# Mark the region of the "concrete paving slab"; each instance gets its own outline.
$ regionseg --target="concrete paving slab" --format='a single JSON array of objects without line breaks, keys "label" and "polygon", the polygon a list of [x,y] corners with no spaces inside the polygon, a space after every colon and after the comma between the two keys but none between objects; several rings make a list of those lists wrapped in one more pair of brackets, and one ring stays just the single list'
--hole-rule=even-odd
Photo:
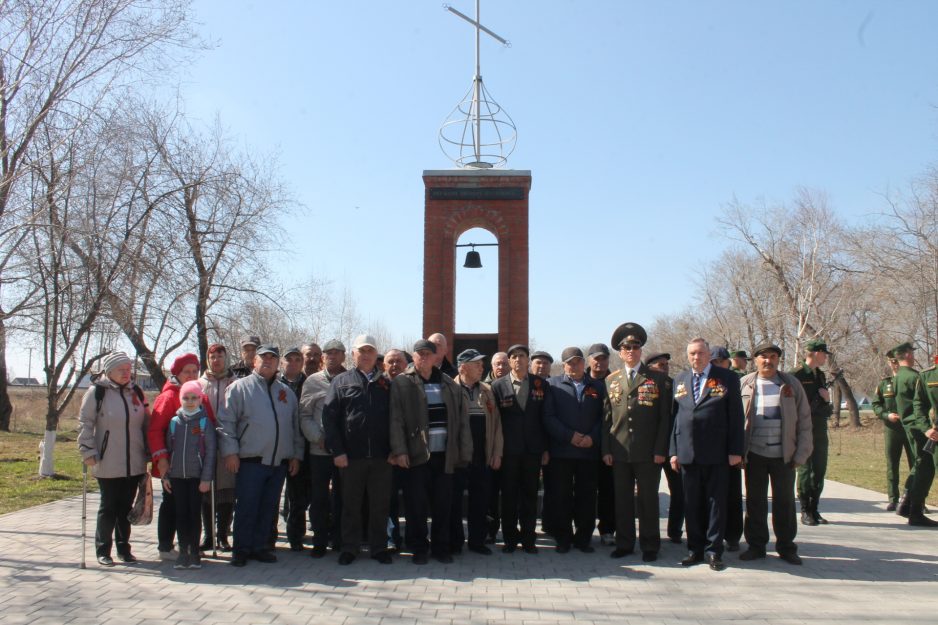
[{"label": "concrete paving slab", "polygon": [[[141,562],[135,566],[99,567],[93,557],[93,528],[97,497],[89,496],[88,569],[80,570],[80,498],[72,498],[0,516],[0,624],[161,623],[165,625],[232,623],[336,624],[453,623],[566,623],[707,624],[711,623],[782,624],[934,623],[938,617],[938,530],[909,528],[900,517],[886,512],[882,494],[828,481],[821,507],[830,525],[799,528],[798,542],[805,566],[790,566],[770,553],[766,559],[744,564],[736,554],[726,553],[727,571],[716,573],[703,566],[685,568],[678,565],[687,547],[664,541],[658,562],[643,565],[639,556],[610,560],[611,547],[598,547],[595,554],[555,554],[551,540],[542,538],[538,555],[496,553],[487,557],[467,552],[448,565],[413,566],[408,555],[396,556],[393,565],[381,565],[363,556],[347,567],[338,566],[335,553],[321,560],[280,548],[276,564],[249,563],[243,570],[228,566],[226,557],[205,559],[202,571],[178,571],[156,558],[156,524],[133,528],[132,546]],[[662,511],[666,508],[667,494],[662,493]]]}]

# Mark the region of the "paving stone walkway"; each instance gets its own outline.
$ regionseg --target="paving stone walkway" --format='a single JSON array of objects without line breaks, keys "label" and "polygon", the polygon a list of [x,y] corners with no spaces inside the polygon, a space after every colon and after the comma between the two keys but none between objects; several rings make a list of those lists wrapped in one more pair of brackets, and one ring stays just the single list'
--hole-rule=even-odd
[{"label": "paving stone walkway", "polygon": [[839,623],[935,624],[938,617],[938,530],[910,529],[899,516],[885,512],[882,494],[828,481],[821,509],[831,524],[813,528],[799,527],[798,541],[805,566],[792,566],[773,556],[750,564],[738,561],[737,554],[726,554],[727,570],[717,573],[702,565],[686,569],[677,563],[686,554],[682,546],[665,542],[658,562],[643,565],[638,555],[615,561],[607,557],[611,548],[598,546],[595,554],[554,554],[551,540],[541,540],[540,554],[461,555],[451,564],[412,565],[409,556],[397,556],[389,567],[363,557],[347,567],[338,567],[334,553],[319,561],[279,548],[277,564],[250,562],[243,570],[227,566],[227,559],[207,560],[201,571],[175,571],[170,563],[156,561],[155,525],[134,529],[133,548],[141,562],[135,566],[99,567],[93,557],[93,522],[98,497],[89,497],[88,569],[80,570],[80,497],[0,516],[0,624],[132,625],[241,623],[256,624],[468,624],[607,623],[653,625],[684,623],[808,624]]}]

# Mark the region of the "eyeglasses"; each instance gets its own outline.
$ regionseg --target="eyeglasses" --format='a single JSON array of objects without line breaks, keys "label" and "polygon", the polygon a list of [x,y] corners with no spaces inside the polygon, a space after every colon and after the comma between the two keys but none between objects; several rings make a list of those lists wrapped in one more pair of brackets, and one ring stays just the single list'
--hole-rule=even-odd
[{"label": "eyeglasses", "polygon": [[636,344],[627,343],[620,346],[620,349],[627,351],[631,351],[640,350],[642,345]]}]

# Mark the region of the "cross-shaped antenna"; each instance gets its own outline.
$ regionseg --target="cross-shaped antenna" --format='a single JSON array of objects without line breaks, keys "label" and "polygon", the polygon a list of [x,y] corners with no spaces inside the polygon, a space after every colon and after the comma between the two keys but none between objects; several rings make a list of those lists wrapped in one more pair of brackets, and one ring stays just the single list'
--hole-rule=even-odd
[{"label": "cross-shaped antenna", "polygon": [[491,167],[491,164],[482,162],[482,150],[483,146],[481,133],[483,94],[480,55],[480,36],[483,31],[502,44],[507,47],[511,46],[510,42],[481,24],[480,17],[480,0],[476,0],[476,18],[473,19],[449,5],[445,4],[442,7],[475,27],[475,72],[472,90],[471,116],[474,128],[473,137],[473,146],[475,161],[471,166],[480,167]]}]

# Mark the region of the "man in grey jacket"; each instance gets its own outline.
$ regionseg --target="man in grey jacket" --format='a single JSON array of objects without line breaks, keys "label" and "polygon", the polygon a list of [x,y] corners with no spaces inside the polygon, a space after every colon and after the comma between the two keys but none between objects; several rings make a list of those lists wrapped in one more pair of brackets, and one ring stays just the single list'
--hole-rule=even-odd
[{"label": "man in grey jacket", "polygon": [[795,469],[807,460],[813,449],[811,410],[805,391],[796,377],[778,370],[781,348],[765,342],[754,350],[756,372],[747,375],[741,379],[741,393],[745,418],[746,515],[744,529],[748,549],[740,555],[740,559],[746,561],[764,558],[769,537],[767,521],[768,500],[767,495],[769,481],[772,487],[772,517],[776,540],[776,550],[782,560],[795,565],[803,564],[794,541],[797,530],[794,494]]},{"label": "man in grey jacket", "polygon": [[333,461],[332,454],[326,446],[323,431],[323,410],[327,393],[334,378],[347,370],[344,366],[346,349],[343,343],[337,339],[333,339],[324,344],[325,368],[311,375],[304,383],[300,403],[300,422],[302,433],[309,443],[310,501],[310,517],[313,534],[313,547],[311,553],[312,558],[324,557],[330,542],[337,551],[341,543],[341,491],[338,480],[339,472]]},{"label": "man in grey jacket", "polygon": [[278,348],[264,344],[258,348],[254,361],[254,372],[231,384],[226,391],[227,411],[220,415],[223,436],[220,440],[220,448],[227,470],[237,474],[233,553],[231,564],[238,567],[244,566],[249,556],[261,562],[275,562],[277,558],[266,545],[286,475],[298,473],[304,442],[299,430],[298,405],[295,393],[286,385],[276,379],[280,357]]}]

